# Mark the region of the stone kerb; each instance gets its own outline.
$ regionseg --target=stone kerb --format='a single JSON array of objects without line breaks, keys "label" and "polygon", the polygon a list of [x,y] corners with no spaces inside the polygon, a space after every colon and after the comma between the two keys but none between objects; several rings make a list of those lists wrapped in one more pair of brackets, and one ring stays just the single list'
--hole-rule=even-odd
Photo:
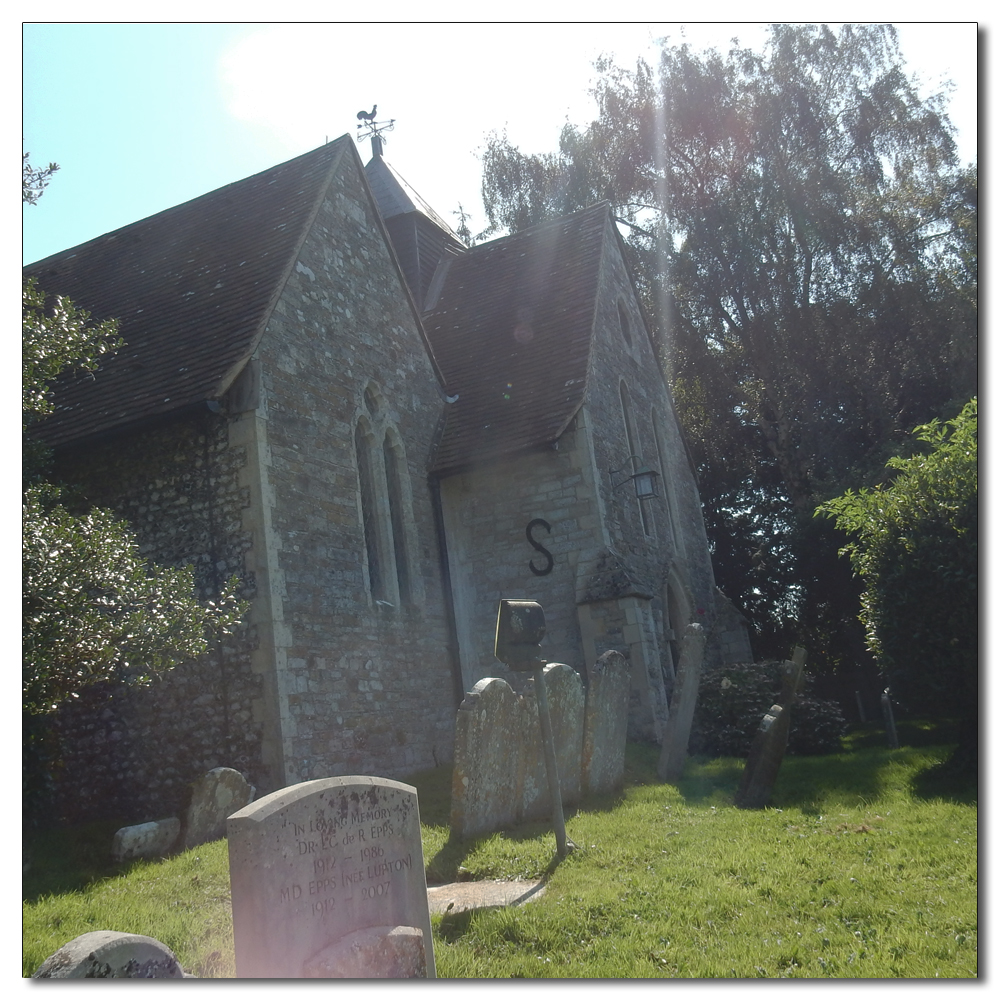
[{"label": "stone kerb", "polygon": [[522,700],[504,679],[483,677],[466,696],[457,712],[455,736],[450,825],[453,835],[462,838],[469,838],[516,823],[520,812],[525,763],[524,744],[524,711]]},{"label": "stone kerb", "polygon": [[[582,680],[577,672],[568,664],[550,663],[542,670],[551,720],[557,766],[563,804],[579,803],[581,795],[581,758],[582,754],[585,698]],[[537,706],[533,682],[524,696],[525,716],[525,733],[523,739],[523,752],[525,756],[523,791],[520,820],[546,819],[551,815],[551,803]]]},{"label": "stone kerb", "polygon": [[600,656],[589,670],[585,704],[582,759],[581,764],[583,789],[586,794],[601,794],[618,790],[623,782],[631,683],[629,663],[619,651],[609,650]]},{"label": "stone kerb", "polygon": [[226,767],[218,767],[209,771],[194,782],[191,801],[185,816],[183,846],[185,850],[210,841],[220,839],[226,835],[226,821],[229,815],[241,809],[252,801],[255,790],[237,770]]},{"label": "stone kerb", "polygon": [[411,961],[415,953],[409,928],[421,932],[424,969],[411,968],[410,975],[434,977],[435,972],[416,789],[402,783],[376,777],[350,776],[311,780],[276,791],[230,816],[227,823],[236,966],[238,978],[381,977],[378,955],[392,954]]}]

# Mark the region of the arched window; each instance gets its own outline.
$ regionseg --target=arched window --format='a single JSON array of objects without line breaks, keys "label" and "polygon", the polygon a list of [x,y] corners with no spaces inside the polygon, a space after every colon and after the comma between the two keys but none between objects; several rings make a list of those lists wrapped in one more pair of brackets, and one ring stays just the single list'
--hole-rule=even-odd
[{"label": "arched window", "polygon": [[[629,392],[623,380],[620,384],[620,393],[622,410],[629,455],[635,458],[628,461],[633,473],[642,462],[642,457]],[[647,535],[651,533],[649,517],[642,501],[638,501],[643,532]]]},{"label": "arched window", "polygon": [[665,452],[663,446],[663,434],[657,410],[653,409],[651,413],[651,419],[657,456],[663,489],[663,501],[671,538],[677,553],[683,553],[680,536],[677,530],[673,507],[673,485],[665,459]]},{"label": "arched window", "polygon": [[402,603],[411,603],[411,594],[409,561],[407,553],[405,523],[403,514],[404,506],[401,478],[401,470],[404,464],[401,443],[393,441],[388,430],[383,440],[383,452],[394,561],[399,600]]},{"label": "arched window", "polygon": [[378,500],[376,490],[372,450],[373,440],[368,422],[362,418],[357,424],[355,430],[355,448],[360,490],[362,517],[367,562],[369,589],[372,598],[376,600],[385,600],[383,565],[379,535],[378,510]]},{"label": "arched window", "polygon": [[631,326],[623,299],[619,298],[617,304],[618,314],[621,333],[626,344],[630,349],[633,345],[631,330]]}]

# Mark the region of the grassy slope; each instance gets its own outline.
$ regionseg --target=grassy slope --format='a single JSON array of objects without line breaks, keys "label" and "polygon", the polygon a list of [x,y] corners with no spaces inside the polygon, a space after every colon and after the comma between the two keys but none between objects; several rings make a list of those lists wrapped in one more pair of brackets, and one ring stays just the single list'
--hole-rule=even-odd
[{"label": "grassy slope", "polygon": [[[942,747],[909,747],[893,752],[872,745],[829,758],[786,758],[770,809],[744,812],[730,805],[743,763],[729,759],[690,761],[679,787],[655,782],[656,748],[629,746],[627,787],[621,796],[593,801],[567,815],[567,832],[580,849],[556,864],[554,838],[545,825],[531,825],[476,841],[452,842],[448,834],[448,769],[417,775],[429,883],[459,878],[549,877],[546,896],[525,907],[434,917],[437,973],[442,977],[976,977],[977,973],[977,810],[974,790],[928,789],[929,768],[945,757]],[[48,885],[36,875],[25,879],[23,969],[27,976],[57,947],[86,930],[111,928],[154,936],[173,949],[186,969],[206,978],[234,975],[226,842],[211,843],[164,861],[135,863],[121,874],[95,880],[94,846],[78,836],[71,851],[54,843],[37,845],[34,869],[49,873]],[[62,875],[44,860],[56,853],[68,861]],[[105,830],[92,844],[111,842]]]}]

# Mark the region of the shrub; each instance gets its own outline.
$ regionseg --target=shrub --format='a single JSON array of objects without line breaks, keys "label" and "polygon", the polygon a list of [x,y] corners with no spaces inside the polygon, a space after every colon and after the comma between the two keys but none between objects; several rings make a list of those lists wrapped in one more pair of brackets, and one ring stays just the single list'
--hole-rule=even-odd
[{"label": "shrub", "polygon": [[[714,756],[747,756],[754,736],[764,715],[780,696],[783,674],[781,661],[763,661],[758,663],[729,664],[707,670],[702,674],[689,747],[692,753]],[[808,692],[811,681],[807,674],[803,690],[794,703],[788,749],[790,753],[809,755],[839,752],[842,748],[840,738],[846,733],[847,724],[836,702],[814,698]]]}]

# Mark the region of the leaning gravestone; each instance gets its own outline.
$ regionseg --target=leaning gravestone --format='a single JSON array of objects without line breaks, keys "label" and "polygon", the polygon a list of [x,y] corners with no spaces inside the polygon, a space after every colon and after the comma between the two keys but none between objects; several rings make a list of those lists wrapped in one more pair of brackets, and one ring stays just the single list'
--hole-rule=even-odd
[{"label": "leaning gravestone", "polygon": [[588,682],[586,694],[581,771],[584,791],[588,794],[599,794],[617,791],[623,782],[630,693],[631,688],[629,664],[623,655],[615,650],[609,650],[600,656],[588,673]]},{"label": "leaning gravestone", "polygon": [[688,747],[701,676],[701,670],[706,638],[705,630],[700,624],[692,623],[685,628],[682,638],[677,672],[672,696],[670,702],[668,720],[662,743],[657,772],[661,781],[676,782],[681,778],[688,755]]},{"label": "leaning gravestone", "polygon": [[747,809],[763,809],[770,799],[787,744],[792,706],[801,683],[806,654],[804,648],[796,647],[791,660],[784,663],[784,674],[782,690],[779,700],[765,715],[754,737],[738,790],[733,800],[737,807]]},{"label": "leaning gravestone", "polygon": [[388,978],[435,977],[435,971],[416,789],[399,782],[375,777],[355,776],[313,780],[281,789],[229,816],[228,838],[236,968],[238,978]]},{"label": "leaning gravestone", "polygon": [[218,767],[209,771],[193,784],[191,801],[185,816],[183,846],[185,850],[213,840],[218,840],[226,835],[226,821],[229,815],[241,809],[252,801],[255,790],[238,770],[226,767]]},{"label": "leaning gravestone", "polygon": [[151,937],[107,930],[84,933],[64,945],[45,960],[31,978],[52,978],[136,978],[140,979],[157,978],[180,979],[185,977],[175,956],[165,945]]},{"label": "leaning gravestone", "polygon": [[140,858],[152,858],[161,857],[169,853],[178,839],[181,827],[180,822],[176,817],[121,828],[114,835],[111,852],[113,862],[120,862]]}]

